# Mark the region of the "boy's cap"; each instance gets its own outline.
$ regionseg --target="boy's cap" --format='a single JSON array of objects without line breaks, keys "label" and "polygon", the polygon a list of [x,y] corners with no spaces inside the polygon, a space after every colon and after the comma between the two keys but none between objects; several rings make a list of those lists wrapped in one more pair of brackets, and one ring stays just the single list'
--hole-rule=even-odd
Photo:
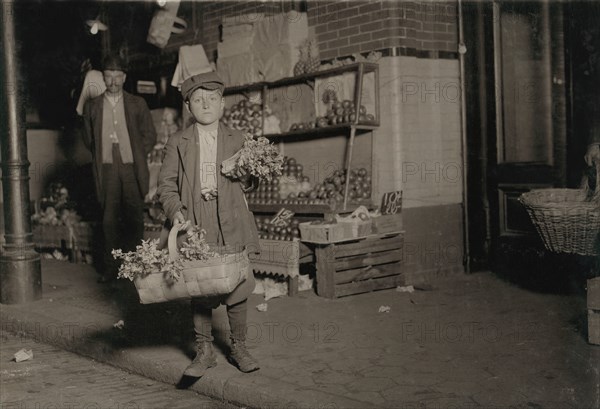
[{"label": "boy's cap", "polygon": [[124,59],[119,56],[121,55],[115,54],[109,54],[103,59],[102,68],[104,70],[110,70],[126,72],[127,70],[127,65]]},{"label": "boy's cap", "polygon": [[188,100],[190,96],[196,89],[200,88],[210,90],[218,90],[222,93],[225,87],[223,80],[218,76],[216,72],[206,72],[208,73],[198,74],[193,76],[185,80],[182,84],[181,89],[181,93],[184,100]]}]

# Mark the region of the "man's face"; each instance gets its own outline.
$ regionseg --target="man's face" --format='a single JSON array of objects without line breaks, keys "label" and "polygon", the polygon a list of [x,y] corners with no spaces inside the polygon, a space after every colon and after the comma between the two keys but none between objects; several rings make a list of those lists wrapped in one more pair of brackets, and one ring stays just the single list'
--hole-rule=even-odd
[{"label": "man's face", "polygon": [[123,89],[123,85],[126,79],[126,75],[123,71],[115,70],[104,70],[103,73],[104,80],[107,87],[108,92],[112,94],[116,94],[120,93]]},{"label": "man's face", "polygon": [[199,88],[192,93],[187,104],[189,110],[197,122],[203,125],[209,125],[219,120],[223,113],[224,103],[224,99],[218,90],[207,90]]}]

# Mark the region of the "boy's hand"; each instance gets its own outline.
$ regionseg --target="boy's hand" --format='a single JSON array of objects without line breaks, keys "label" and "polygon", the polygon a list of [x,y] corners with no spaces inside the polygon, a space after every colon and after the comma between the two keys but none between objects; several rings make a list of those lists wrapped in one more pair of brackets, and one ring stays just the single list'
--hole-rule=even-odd
[{"label": "boy's hand", "polygon": [[177,211],[174,216],[173,221],[173,223],[174,225],[181,224],[185,223],[185,219],[181,211]]},{"label": "boy's hand", "polygon": [[228,170],[227,171],[223,170],[223,174],[227,177],[231,178],[232,179],[236,179],[243,180],[249,177],[249,175],[245,169],[237,166],[233,168]]},{"label": "boy's hand", "polygon": [[244,168],[240,167],[236,167],[236,168],[233,173],[233,177],[238,179],[243,180],[250,176],[249,175],[247,171]]}]

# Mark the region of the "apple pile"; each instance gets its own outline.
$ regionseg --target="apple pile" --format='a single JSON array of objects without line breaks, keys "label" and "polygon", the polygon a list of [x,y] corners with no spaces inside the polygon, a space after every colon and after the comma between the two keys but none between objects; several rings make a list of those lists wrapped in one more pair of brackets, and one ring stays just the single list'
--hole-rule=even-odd
[{"label": "apple pile", "polygon": [[340,102],[336,101],[332,102],[330,107],[327,111],[325,116],[317,117],[315,121],[309,122],[293,123],[290,127],[289,132],[299,131],[317,128],[322,128],[332,126],[354,123],[358,115],[359,123],[374,121],[375,119],[374,115],[367,112],[366,106],[362,105],[361,104],[357,111],[354,101],[348,100],[344,100]]},{"label": "apple pile", "polygon": [[[282,170],[282,175],[271,180],[261,182],[257,190],[247,193],[248,202],[255,204],[326,204],[335,205],[343,202],[346,178],[348,174],[347,169],[334,171],[331,176],[324,179],[322,183],[312,184],[309,177],[303,174],[304,167],[293,157],[286,157]],[[371,177],[365,168],[351,169],[349,176],[349,189],[348,196],[350,203],[371,198]]]},{"label": "apple pile", "polygon": [[349,190],[348,195],[349,201],[364,199],[369,199],[371,196],[371,178],[364,167],[359,169],[352,169],[349,174],[346,169],[334,171],[332,175],[324,180],[322,183],[316,184],[308,194],[309,200],[318,200],[327,199],[329,203],[339,203],[343,202],[346,178],[349,177]]},{"label": "apple pile", "polygon": [[271,223],[271,217],[264,217],[256,216],[255,219],[256,224],[259,234],[259,238],[264,239],[274,240],[291,241],[300,237],[300,231],[298,227],[299,223],[299,220],[294,218],[290,219],[286,225],[282,226],[276,226]]},{"label": "apple pile", "polygon": [[348,123],[354,123],[354,122],[358,116],[359,123],[370,121],[374,121],[375,119],[374,115],[367,112],[366,107],[362,104],[357,110],[354,101],[349,100],[340,101],[336,101],[332,102],[330,107],[327,111],[325,116],[317,118],[317,126],[321,127],[324,126],[330,126]]},{"label": "apple pile", "polygon": [[247,198],[250,203],[265,204],[280,203],[281,196],[280,195],[280,178],[274,178],[270,181],[262,181],[259,185],[257,189],[251,192],[247,193]]},{"label": "apple pile", "polygon": [[273,178],[271,181],[263,181],[256,190],[247,194],[247,197],[251,203],[264,204],[284,203],[287,204],[291,203],[288,199],[290,195],[295,198],[302,192],[307,192],[313,187],[308,176],[303,175],[303,166],[297,162],[295,158],[290,157],[286,157],[282,169],[282,176]]},{"label": "apple pile", "polygon": [[[251,101],[243,99],[230,107],[224,109],[221,121],[230,128],[247,132],[255,136],[262,136],[262,106],[258,103],[252,103]],[[265,111],[269,111],[267,107]]]}]

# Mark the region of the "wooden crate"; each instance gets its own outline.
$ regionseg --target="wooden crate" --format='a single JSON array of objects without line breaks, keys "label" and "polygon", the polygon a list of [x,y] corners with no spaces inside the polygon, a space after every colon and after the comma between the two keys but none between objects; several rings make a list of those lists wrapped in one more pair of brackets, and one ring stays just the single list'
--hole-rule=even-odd
[{"label": "wooden crate", "polygon": [[330,243],[339,241],[344,239],[344,229],[342,225],[337,224],[327,224],[313,225],[309,222],[299,223],[300,234],[303,241],[314,243]]},{"label": "wooden crate", "polygon": [[403,228],[403,224],[402,213],[397,213],[399,214],[383,215],[378,217],[374,217],[371,219],[372,223],[372,233],[376,234],[380,234],[401,231]]},{"label": "wooden crate", "polygon": [[90,252],[93,250],[94,242],[94,225],[88,223],[84,224],[80,224],[73,226],[73,238],[74,242],[73,247],[81,251],[86,252]]},{"label": "wooden crate", "polygon": [[587,297],[588,319],[588,340],[590,344],[600,345],[600,277],[587,280]]},{"label": "wooden crate", "polygon": [[33,238],[36,248],[48,248],[67,249],[71,249],[72,245],[72,234],[67,225],[35,225],[32,230]]},{"label": "wooden crate", "polygon": [[317,294],[327,298],[334,298],[377,290],[396,287],[405,283],[402,273],[403,245],[403,233],[393,233],[381,235],[371,235],[364,239],[349,242],[324,245],[318,245],[315,250],[317,274]]},{"label": "wooden crate", "polygon": [[88,223],[81,223],[73,226],[73,253],[72,262],[79,263],[85,261],[85,253],[92,253],[94,250],[94,246],[98,244],[94,237],[95,233],[95,224],[87,222]]},{"label": "wooden crate", "polygon": [[366,221],[340,222],[332,224],[320,224],[314,225],[309,222],[299,224],[302,241],[318,244],[327,244],[341,242],[354,239],[367,237],[371,232],[371,220]]}]

